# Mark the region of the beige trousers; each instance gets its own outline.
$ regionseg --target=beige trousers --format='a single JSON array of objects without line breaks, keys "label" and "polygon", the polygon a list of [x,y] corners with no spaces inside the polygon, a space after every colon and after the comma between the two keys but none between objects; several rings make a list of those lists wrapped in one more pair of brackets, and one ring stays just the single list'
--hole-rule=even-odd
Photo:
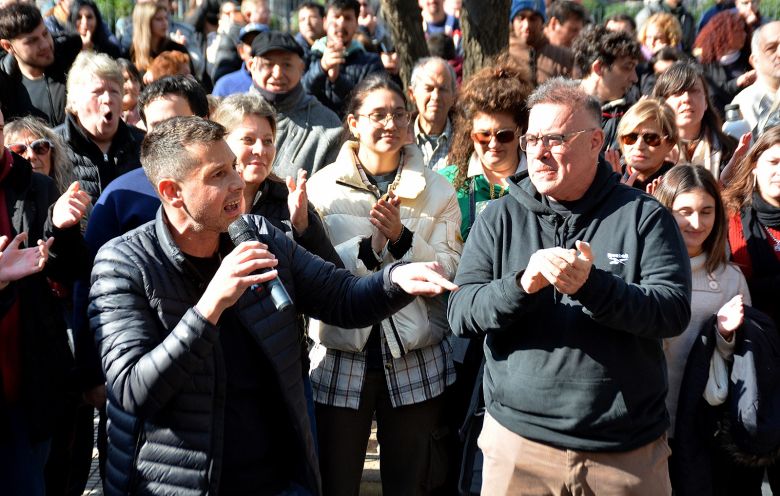
[{"label": "beige trousers", "polygon": [[671,490],[667,460],[671,452],[665,435],[650,443],[628,452],[589,452],[560,449],[526,439],[505,428],[487,413],[478,443],[484,454],[483,479],[481,494],[485,496],[514,495],[599,496],[671,496]]}]

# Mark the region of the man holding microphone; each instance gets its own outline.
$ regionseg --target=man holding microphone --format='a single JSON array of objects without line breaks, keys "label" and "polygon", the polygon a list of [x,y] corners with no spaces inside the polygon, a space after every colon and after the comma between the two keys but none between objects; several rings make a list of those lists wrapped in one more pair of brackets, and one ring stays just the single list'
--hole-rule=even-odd
[{"label": "man holding microphone", "polygon": [[[198,117],[179,117],[160,123],[143,141],[141,161],[163,204],[155,220],[107,243],[98,254],[93,268],[89,315],[107,379],[110,445],[104,487],[107,494],[230,494],[317,495],[321,493],[318,464],[304,396],[297,314],[301,313],[345,327],[364,327],[389,315],[412,300],[411,295],[434,295],[456,287],[438,274],[436,264],[397,264],[371,277],[358,278],[305,251],[259,216],[242,216],[254,240],[233,245],[225,231],[241,217],[244,184],[234,167],[236,158],[224,140],[224,127]],[[294,307],[277,311],[266,283],[278,278],[288,292]]]}]

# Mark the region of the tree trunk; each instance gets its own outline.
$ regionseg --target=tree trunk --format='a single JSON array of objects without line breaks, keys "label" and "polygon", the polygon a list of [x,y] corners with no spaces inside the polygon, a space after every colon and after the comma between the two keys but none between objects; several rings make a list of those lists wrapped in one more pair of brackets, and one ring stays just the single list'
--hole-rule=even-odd
[{"label": "tree trunk", "polygon": [[427,57],[429,53],[422,27],[422,18],[418,0],[381,0],[381,6],[386,25],[390,29],[395,45],[395,50],[398,56],[399,74],[405,90],[410,82],[412,69],[416,61],[423,57]]},{"label": "tree trunk", "polygon": [[496,56],[508,48],[509,32],[509,18],[510,0],[463,0],[460,20],[462,32],[462,43],[464,56],[463,75],[464,80],[489,63]]}]

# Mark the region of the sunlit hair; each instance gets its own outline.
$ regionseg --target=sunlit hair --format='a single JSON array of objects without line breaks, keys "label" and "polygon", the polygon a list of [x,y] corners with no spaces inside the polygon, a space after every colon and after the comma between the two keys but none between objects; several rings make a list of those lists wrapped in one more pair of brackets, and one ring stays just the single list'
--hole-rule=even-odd
[{"label": "sunlit hair", "polygon": [[639,42],[646,46],[646,33],[649,26],[654,25],[663,33],[667,40],[669,45],[674,47],[678,46],[682,39],[682,29],[678,20],[674,15],[664,12],[659,12],[650,16],[641,27],[637,35]]},{"label": "sunlit hair", "polygon": [[240,126],[246,116],[253,116],[267,119],[272,130],[275,134],[276,128],[276,112],[272,106],[268,103],[259,95],[248,93],[234,94],[227,97],[220,102],[212,116],[212,120],[219,123],[226,128],[227,133],[233,132],[236,128]]},{"label": "sunlit hair", "polygon": [[656,123],[668,141],[677,146],[679,136],[676,121],[676,116],[669,106],[665,104],[663,100],[651,98],[647,98],[639,101],[630,107],[623,116],[620,121],[617,128],[617,134],[619,137],[631,132],[639,126],[643,121],[650,120]]},{"label": "sunlit hair", "polygon": [[66,108],[69,112],[75,113],[76,104],[84,99],[81,89],[85,83],[94,79],[114,82],[119,85],[120,99],[124,91],[124,78],[121,67],[114,59],[105,54],[88,51],[81,51],[69,69],[66,85]]},{"label": "sunlit hair", "polygon": [[747,154],[736,166],[733,176],[724,190],[723,197],[729,212],[735,213],[752,204],[753,193],[758,190],[754,176],[754,170],[761,155],[773,146],[780,144],[780,125],[766,130],[749,150]]},{"label": "sunlit hair", "polygon": [[533,88],[529,80],[528,74],[509,57],[503,54],[492,64],[480,70],[463,84],[455,109],[455,119],[453,127],[453,138],[448,157],[450,163],[456,165],[458,169],[452,185],[457,189],[463,188],[466,182],[469,161],[475,150],[471,135],[473,128],[473,120],[478,113],[493,114],[504,113],[510,115],[517,126],[519,134],[525,133],[528,123],[528,108],[525,102]]},{"label": "sunlit hair", "polygon": [[72,164],[68,158],[66,146],[60,136],[56,133],[41,119],[33,116],[26,116],[6,123],[3,129],[5,145],[15,144],[24,133],[30,135],[33,140],[40,139],[46,139],[52,143],[50,154],[51,168],[49,176],[54,179],[59,191],[64,192],[69,185],[72,177]]},{"label": "sunlit hair", "polygon": [[679,164],[666,173],[663,180],[655,191],[654,195],[662,205],[671,210],[675,200],[679,195],[697,190],[701,190],[707,194],[715,200],[715,218],[712,230],[705,240],[702,247],[706,254],[705,267],[708,273],[713,273],[721,266],[727,262],[726,248],[727,234],[727,217],[717,182],[712,174],[704,167],[700,165]]},{"label": "sunlit hair", "polygon": [[187,148],[191,146],[210,146],[224,139],[226,132],[225,128],[218,123],[195,116],[169,118],[155,126],[154,130],[146,135],[141,146],[140,161],[149,180],[156,185],[162,178],[171,178],[177,180],[181,180],[193,170],[201,165],[199,158],[193,155]]},{"label": "sunlit hair", "polygon": [[153,59],[147,70],[152,76],[151,80],[154,81],[167,76],[189,75],[188,71],[183,71],[183,67],[189,69],[190,59],[189,55],[179,51],[169,50],[161,53]]},{"label": "sunlit hair", "polygon": [[652,97],[667,99],[671,96],[679,94],[690,90],[696,85],[697,81],[701,83],[707,107],[702,120],[702,135],[706,136],[708,132],[714,134],[721,145],[724,155],[729,156],[734,150],[733,140],[722,132],[722,120],[714,109],[709,93],[708,85],[700,68],[692,62],[681,61],[675,63],[658,76],[652,92]]},{"label": "sunlit hair", "polygon": [[154,3],[137,3],[134,8],[132,16],[133,32],[131,51],[131,56],[132,60],[140,72],[145,72],[151,63],[152,59],[152,52],[156,47],[152,47],[152,38],[151,25],[152,19],[159,11],[163,11],[167,13],[167,7]]},{"label": "sunlit hair", "polygon": [[727,10],[717,14],[705,25],[697,36],[693,47],[700,50],[699,59],[703,65],[717,61],[722,57],[739,49],[746,43],[746,23],[740,14]]},{"label": "sunlit hair", "polygon": [[615,62],[624,57],[628,57],[638,62],[641,58],[641,50],[639,42],[629,34],[623,31],[613,32],[600,25],[592,25],[585,28],[574,42],[572,49],[575,65],[581,72],[583,76],[589,75],[592,71],[593,64],[598,60],[607,67],[611,67]]},{"label": "sunlit hair", "polygon": [[[233,94],[221,100],[212,115],[212,120],[224,126],[227,134],[231,133],[241,125],[245,117],[251,116],[267,120],[274,136],[273,140],[275,145],[275,137],[277,118],[275,109],[259,95],[250,93],[245,93],[241,94]],[[279,182],[283,181],[272,171],[267,178]]]}]

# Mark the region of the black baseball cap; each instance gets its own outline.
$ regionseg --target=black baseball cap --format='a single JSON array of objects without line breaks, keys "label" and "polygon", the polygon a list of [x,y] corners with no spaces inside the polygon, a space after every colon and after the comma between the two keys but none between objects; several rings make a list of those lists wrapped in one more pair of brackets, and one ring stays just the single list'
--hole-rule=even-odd
[{"label": "black baseball cap", "polygon": [[258,34],[253,40],[251,45],[253,57],[257,56],[261,56],[273,50],[282,50],[295,53],[303,59],[303,49],[295,40],[291,34],[278,31],[267,31]]}]

